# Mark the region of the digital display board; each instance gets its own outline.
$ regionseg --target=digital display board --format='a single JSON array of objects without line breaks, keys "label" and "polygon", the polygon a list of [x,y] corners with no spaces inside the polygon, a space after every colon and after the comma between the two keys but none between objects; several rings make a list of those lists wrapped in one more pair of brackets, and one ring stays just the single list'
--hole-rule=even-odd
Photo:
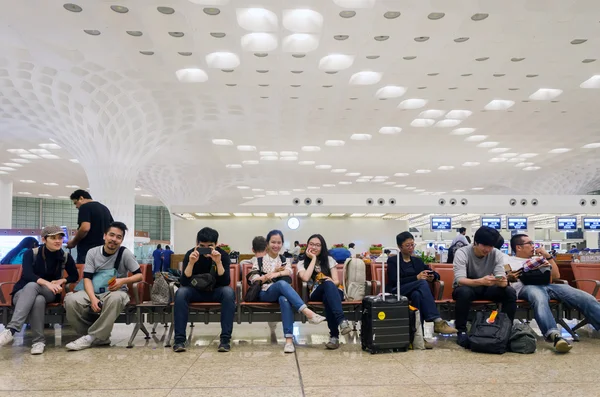
[{"label": "digital display board", "polygon": [[481,226],[486,226],[497,230],[501,230],[501,225],[502,225],[501,221],[501,217],[482,217],[481,220]]},{"label": "digital display board", "polygon": [[450,217],[431,217],[431,230],[434,231],[447,231],[452,230],[452,218]]},{"label": "digital display board", "polygon": [[584,217],[583,220],[583,226],[584,230],[599,231],[600,231],[600,217]]},{"label": "digital display board", "polygon": [[562,244],[558,243],[551,243],[551,249],[555,250],[559,250],[560,249],[560,245]]},{"label": "digital display board", "polygon": [[577,218],[575,217],[556,217],[556,229],[559,231],[568,231],[577,230]]},{"label": "digital display board", "polygon": [[510,230],[527,230],[528,226],[528,218],[524,217],[507,217],[507,229]]}]

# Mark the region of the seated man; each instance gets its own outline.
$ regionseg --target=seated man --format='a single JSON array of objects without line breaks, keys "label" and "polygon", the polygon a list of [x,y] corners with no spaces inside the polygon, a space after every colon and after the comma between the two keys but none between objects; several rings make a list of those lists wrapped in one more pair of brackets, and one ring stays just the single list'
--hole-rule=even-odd
[{"label": "seated man", "polygon": [[513,271],[509,273],[509,281],[516,281],[511,284],[518,294],[519,298],[526,300],[531,304],[537,324],[546,340],[553,344],[558,353],[568,353],[573,346],[561,337],[555,318],[550,308],[549,300],[557,300],[565,303],[583,313],[596,330],[600,330],[600,303],[590,294],[565,284],[529,285],[525,285],[518,280],[524,263],[529,259],[535,256],[543,257],[543,265],[551,266],[551,279],[560,279],[560,273],[557,265],[552,256],[543,248],[534,249],[534,243],[530,237],[524,234],[516,234],[510,240],[511,249],[517,256],[509,258],[509,263]]},{"label": "seated man", "polygon": [[[411,304],[420,310],[421,314],[421,321],[434,322],[434,332],[444,334],[452,334],[458,331],[441,318],[429,285],[430,281],[439,280],[439,274],[435,272],[418,257],[413,256],[415,246],[413,234],[407,232],[402,232],[395,237],[400,251],[400,288],[401,294],[409,298]],[[396,293],[397,289],[397,257],[393,256],[387,260],[388,278],[386,281],[386,290],[392,293]],[[432,348],[432,345],[426,341],[426,348]]]},{"label": "seated man", "polygon": [[[83,280],[83,290],[67,295],[64,300],[67,320],[82,337],[66,345],[68,350],[82,350],[95,345],[109,345],[111,332],[115,322],[129,301],[129,296],[127,292],[127,284],[142,281],[142,275],[140,267],[131,251],[121,246],[127,229],[126,225],[121,222],[112,222],[104,235],[104,246],[94,247],[87,252]],[[112,271],[116,279],[110,283],[109,278],[102,276]],[[127,277],[129,271],[133,273],[132,277]]]},{"label": "seated man", "polygon": [[500,235],[498,231],[489,227],[483,226],[474,234],[474,244],[456,250],[453,266],[454,270],[453,297],[456,302],[455,310],[456,314],[455,325],[458,331],[457,343],[462,347],[469,348],[469,342],[466,325],[472,301],[479,300],[488,300],[502,303],[502,311],[513,321],[516,311],[516,291],[508,285],[504,267],[504,255],[495,247],[499,240]]},{"label": "seated man", "polygon": [[[177,291],[174,304],[174,314],[175,338],[173,348],[174,352],[185,352],[186,328],[189,316],[189,303],[194,302],[219,302],[221,306],[221,328],[220,343],[218,347],[219,352],[230,352],[230,343],[236,306],[234,290],[230,287],[230,259],[227,253],[217,246],[219,235],[217,231],[211,228],[205,227],[198,232],[196,239],[197,243],[196,247],[189,250],[186,254],[183,261],[183,271],[180,279],[181,287]],[[211,273],[216,281],[210,288],[204,288],[194,276]]]}]

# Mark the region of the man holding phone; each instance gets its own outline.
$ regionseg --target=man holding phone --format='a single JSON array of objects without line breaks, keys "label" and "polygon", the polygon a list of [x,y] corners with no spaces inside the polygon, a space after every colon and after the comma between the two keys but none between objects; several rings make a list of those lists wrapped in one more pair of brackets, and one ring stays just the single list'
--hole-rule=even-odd
[{"label": "man holding phone", "polygon": [[197,233],[196,246],[187,252],[183,261],[183,271],[180,280],[181,286],[176,293],[174,307],[175,338],[173,348],[174,352],[182,352],[186,350],[186,328],[189,316],[189,303],[194,302],[219,302],[221,306],[221,328],[220,343],[218,347],[219,352],[229,352],[235,309],[235,295],[233,290],[230,286],[230,259],[228,254],[217,246],[219,235],[217,231],[206,226]]},{"label": "man holding phone", "polygon": [[456,302],[455,310],[456,314],[455,325],[458,331],[457,343],[461,346],[467,348],[469,347],[466,324],[472,301],[479,300],[488,300],[502,303],[502,310],[512,322],[516,312],[516,291],[508,285],[504,267],[504,254],[496,248],[501,238],[499,232],[492,228],[483,226],[475,233],[473,245],[463,247],[456,251],[453,264],[454,271],[453,298]]}]

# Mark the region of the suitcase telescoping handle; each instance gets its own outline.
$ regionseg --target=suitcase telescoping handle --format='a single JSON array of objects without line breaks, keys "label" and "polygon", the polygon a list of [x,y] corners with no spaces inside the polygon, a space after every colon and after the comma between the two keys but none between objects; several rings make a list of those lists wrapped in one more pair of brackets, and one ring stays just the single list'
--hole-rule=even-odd
[{"label": "suitcase telescoping handle", "polygon": [[389,250],[391,252],[396,251],[397,253],[397,299],[400,300],[400,258],[401,254],[399,248],[395,247],[387,247],[383,248],[383,252],[382,257],[383,261],[382,266],[382,296],[385,301],[385,267],[387,263],[387,255],[385,254],[385,250]]}]

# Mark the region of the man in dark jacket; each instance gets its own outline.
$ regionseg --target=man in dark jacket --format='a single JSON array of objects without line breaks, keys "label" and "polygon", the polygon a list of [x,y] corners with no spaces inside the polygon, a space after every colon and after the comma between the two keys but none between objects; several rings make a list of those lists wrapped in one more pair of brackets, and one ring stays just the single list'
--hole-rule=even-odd
[{"label": "man in dark jacket", "polygon": [[[221,329],[220,342],[218,352],[230,352],[230,342],[233,326],[233,322],[235,311],[235,295],[233,290],[230,286],[230,259],[227,253],[217,246],[219,234],[216,230],[206,227],[197,232],[197,245],[186,253],[183,262],[183,271],[180,280],[181,286],[176,293],[174,307],[175,337],[173,348],[175,352],[185,352],[186,328],[189,316],[189,302],[219,302],[221,306]],[[215,278],[216,282],[208,287],[202,287],[197,276],[204,274],[208,280],[210,274]]]},{"label": "man in dark jacket", "polygon": [[[413,256],[415,244],[413,235],[408,232],[404,232],[397,235],[396,239],[400,252],[400,289],[401,295],[408,297],[412,305],[418,308],[421,314],[421,321],[434,322],[434,332],[444,334],[452,334],[458,331],[452,327],[441,318],[428,282],[439,280],[440,276],[435,272],[418,257]],[[389,257],[387,262],[388,272],[388,279],[386,287],[392,292],[395,293],[397,289],[397,257]]]}]

